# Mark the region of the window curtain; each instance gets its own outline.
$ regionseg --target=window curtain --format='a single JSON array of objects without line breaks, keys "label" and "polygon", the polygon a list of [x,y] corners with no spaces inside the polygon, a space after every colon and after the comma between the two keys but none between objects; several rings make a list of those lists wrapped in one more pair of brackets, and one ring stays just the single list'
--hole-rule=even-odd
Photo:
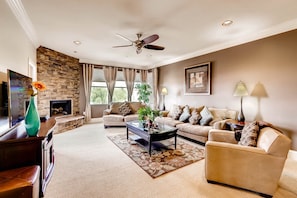
[{"label": "window curtain", "polygon": [[128,101],[131,101],[131,99],[134,87],[134,83],[135,79],[136,71],[135,69],[127,68],[123,68],[123,71],[126,85],[127,89],[128,97]]},{"label": "window curtain", "polygon": [[152,93],[153,91],[154,104],[153,104],[155,109],[158,109],[158,103],[159,103],[158,99],[159,101],[158,96],[158,68],[154,68],[152,69],[153,75],[153,88]]},{"label": "window curtain", "polygon": [[142,83],[146,83],[147,81],[147,75],[148,71],[146,70],[140,70],[141,77],[141,81]]},{"label": "window curtain", "polygon": [[91,120],[91,113],[90,96],[91,92],[92,80],[94,65],[88,64],[83,64],[83,80],[84,84],[85,98],[86,103],[85,106],[85,121],[88,122]]},{"label": "window curtain", "polygon": [[116,67],[106,66],[103,67],[103,68],[105,80],[107,85],[108,93],[108,104],[110,104],[112,102],[113,94],[114,89],[116,81],[117,69]]}]

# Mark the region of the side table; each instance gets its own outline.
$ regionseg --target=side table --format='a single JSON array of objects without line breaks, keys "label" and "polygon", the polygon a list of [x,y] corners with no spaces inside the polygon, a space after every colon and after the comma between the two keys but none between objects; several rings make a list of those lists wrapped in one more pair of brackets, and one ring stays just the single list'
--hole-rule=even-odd
[{"label": "side table", "polygon": [[235,135],[235,139],[238,141],[240,141],[241,136],[241,132],[244,127],[245,123],[244,122],[240,122],[236,120],[230,120],[226,121],[226,123],[227,129],[236,132],[234,133]]}]

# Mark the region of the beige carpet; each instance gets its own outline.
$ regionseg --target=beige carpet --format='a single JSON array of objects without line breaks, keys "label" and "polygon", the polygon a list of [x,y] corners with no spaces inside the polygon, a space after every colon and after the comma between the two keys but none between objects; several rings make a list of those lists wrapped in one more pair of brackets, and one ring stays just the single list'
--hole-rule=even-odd
[{"label": "beige carpet", "polygon": [[[65,132],[60,134],[54,135],[55,167],[53,176],[48,186],[44,198],[115,198],[119,197],[124,198],[165,198],[169,197],[178,198],[188,198],[197,197],[202,198],[206,197],[235,198],[252,198],[259,197],[257,194],[225,186],[207,183],[204,176],[204,159],[154,179],[153,179],[107,138],[107,135],[121,134],[125,133],[125,128],[112,128],[104,129],[103,125],[100,119],[76,129]],[[288,192],[280,188],[275,195],[276,198],[297,198],[294,194]]]},{"label": "beige carpet", "polygon": [[[192,145],[182,140],[181,138],[177,137],[176,149],[174,149],[174,138],[169,139],[161,142],[152,142],[152,148],[151,157],[144,146],[148,147],[148,143],[136,136],[139,143],[133,140],[127,138],[126,134],[119,134],[117,135],[111,135],[107,137],[116,145],[127,155],[140,167],[146,172],[153,178],[155,178],[193,163],[204,158],[204,149],[197,146]],[[132,133],[129,137],[133,136]],[[139,144],[142,143],[142,145]]]}]

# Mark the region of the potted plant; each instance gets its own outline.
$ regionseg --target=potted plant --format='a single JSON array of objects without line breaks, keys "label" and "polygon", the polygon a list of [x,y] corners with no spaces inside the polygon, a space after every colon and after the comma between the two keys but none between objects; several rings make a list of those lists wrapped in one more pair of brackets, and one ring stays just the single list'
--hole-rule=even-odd
[{"label": "potted plant", "polygon": [[139,108],[137,112],[138,114],[138,119],[141,121],[147,120],[148,118],[148,116],[151,112],[151,108],[148,106],[143,107]]},{"label": "potted plant", "polygon": [[160,115],[160,111],[158,110],[154,110],[149,107],[150,106],[144,106],[146,107],[142,107],[137,111],[138,115],[138,118],[140,122],[143,126],[144,127],[146,127],[146,124],[148,128],[152,125],[156,117]]},{"label": "potted plant", "polygon": [[141,102],[145,103],[147,105],[149,102],[149,98],[152,93],[151,88],[151,86],[149,84],[145,83],[140,83],[142,84],[138,84],[134,87],[138,90],[137,92],[138,96],[138,100]]}]

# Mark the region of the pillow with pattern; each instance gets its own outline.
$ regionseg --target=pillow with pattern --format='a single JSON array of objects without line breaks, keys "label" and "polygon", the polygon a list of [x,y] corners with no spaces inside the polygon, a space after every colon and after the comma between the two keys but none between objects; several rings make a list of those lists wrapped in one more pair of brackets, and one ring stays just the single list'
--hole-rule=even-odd
[{"label": "pillow with pattern", "polygon": [[132,111],[128,103],[124,102],[126,103],[123,103],[123,104],[119,106],[119,112],[123,115],[125,115],[123,116],[127,115]]},{"label": "pillow with pattern", "polygon": [[191,114],[191,117],[189,119],[190,124],[194,125],[198,124],[200,119],[201,119],[201,115],[196,111],[198,110],[193,110]]},{"label": "pillow with pattern", "polygon": [[174,104],[171,108],[168,114],[168,117],[170,117],[176,120],[178,120],[181,114],[182,114],[182,110],[181,106]]},{"label": "pillow with pattern", "polygon": [[190,116],[191,116],[189,107],[187,104],[184,108],[182,113],[179,118],[179,121],[183,122],[187,121]]},{"label": "pillow with pattern", "polygon": [[206,106],[205,106],[201,112],[200,113],[201,117],[202,117],[200,121],[200,125],[202,126],[206,126],[210,124],[209,123],[213,120],[213,116],[211,112],[210,112]]},{"label": "pillow with pattern", "polygon": [[259,130],[259,126],[257,122],[258,121],[254,121],[250,123],[245,125],[242,131],[241,137],[239,142],[237,143],[240,145],[247,146],[251,146],[255,147],[257,145],[257,141]]}]

